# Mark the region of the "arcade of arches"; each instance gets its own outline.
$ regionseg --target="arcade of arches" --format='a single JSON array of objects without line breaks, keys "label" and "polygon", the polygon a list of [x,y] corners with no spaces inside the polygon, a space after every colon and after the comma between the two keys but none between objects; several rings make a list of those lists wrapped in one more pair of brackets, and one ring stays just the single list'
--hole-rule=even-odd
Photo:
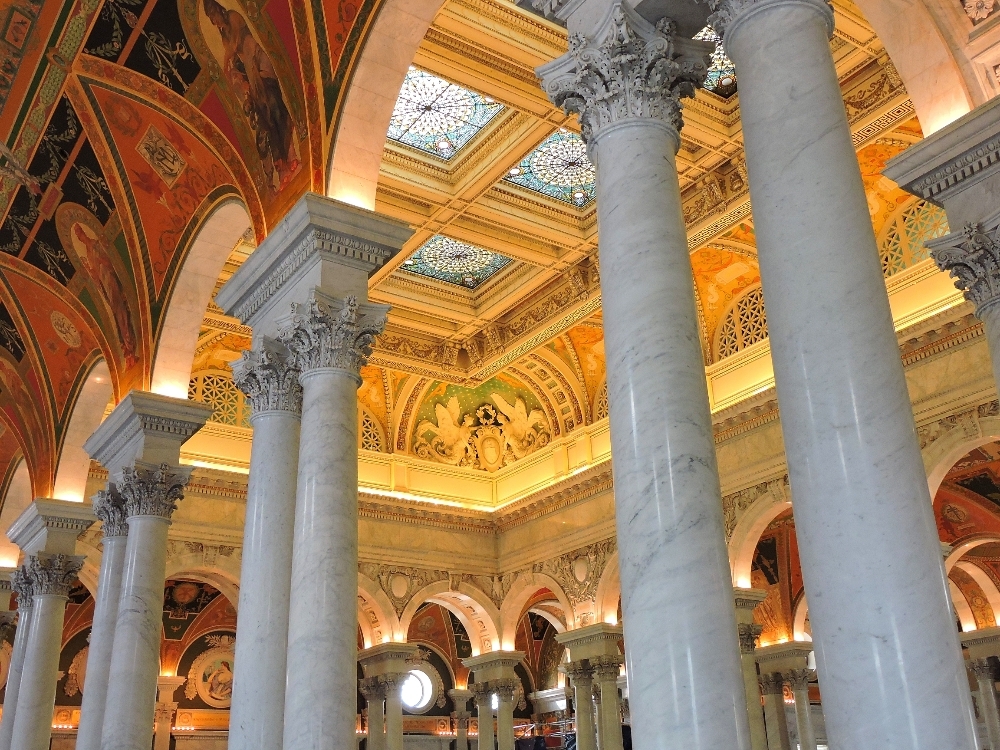
[{"label": "arcade of arches", "polygon": [[438,750],[576,748],[583,750],[1000,750],[1000,207],[1000,1],[966,0],[0,0],[0,530],[0,750]]}]

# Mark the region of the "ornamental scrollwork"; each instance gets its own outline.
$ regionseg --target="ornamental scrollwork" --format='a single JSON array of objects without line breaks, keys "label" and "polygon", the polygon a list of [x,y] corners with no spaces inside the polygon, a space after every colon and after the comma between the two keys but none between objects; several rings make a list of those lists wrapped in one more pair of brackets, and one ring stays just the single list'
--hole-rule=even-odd
[{"label": "ornamental scrollwork", "polygon": [[68,597],[69,592],[83,564],[85,557],[81,556],[58,554],[40,552],[30,556],[22,567],[30,584],[32,596],[49,595]]},{"label": "ornamental scrollwork", "polygon": [[571,604],[575,606],[583,602],[593,601],[597,593],[597,588],[608,561],[616,551],[616,540],[611,538],[534,565],[531,571],[550,575],[562,586]]},{"label": "ornamental scrollwork", "polygon": [[612,5],[599,30],[592,37],[577,33],[569,35],[569,53],[537,70],[544,89],[553,104],[579,116],[583,139],[589,144],[602,129],[616,122],[634,117],[647,117],[659,120],[679,131],[683,124],[680,100],[694,95],[707,76],[706,58],[711,53],[711,44],[676,37],[676,23],[670,18],[661,19],[654,27],[622,1]]},{"label": "ornamental scrollwork", "polygon": [[190,478],[192,467],[175,467],[165,463],[157,466],[136,462],[136,466],[123,468],[121,481],[117,485],[118,491],[122,497],[128,517],[139,516],[156,516],[169,519],[176,508],[176,503],[184,498],[184,489]]},{"label": "ornamental scrollwork", "polygon": [[304,373],[321,368],[333,368],[345,370],[360,380],[360,369],[367,364],[377,337],[385,328],[387,308],[381,306],[365,305],[363,309],[354,295],[343,300],[341,310],[335,314],[313,295],[306,304],[293,303],[291,314],[279,334],[279,338],[291,353],[291,364]]},{"label": "ornamental scrollwork", "polygon": [[102,522],[101,533],[106,538],[127,536],[128,531],[127,516],[124,499],[113,487],[105,490],[101,490],[96,493],[92,501],[94,513]]},{"label": "ornamental scrollwork", "polygon": [[[931,256],[941,270],[948,271],[955,280],[955,287],[963,292],[965,299],[976,305],[976,315],[981,318],[985,309],[1000,301],[1000,226],[988,226],[975,222],[967,224],[961,232],[955,232],[929,244],[931,248]],[[989,225],[1000,224],[995,219]]]},{"label": "ornamental scrollwork", "polygon": [[250,404],[254,414],[267,411],[286,411],[295,414],[301,414],[302,390],[299,381],[299,370],[291,364],[289,354],[274,342],[263,340],[252,351],[243,351],[241,359],[232,364],[234,384],[243,393]]}]

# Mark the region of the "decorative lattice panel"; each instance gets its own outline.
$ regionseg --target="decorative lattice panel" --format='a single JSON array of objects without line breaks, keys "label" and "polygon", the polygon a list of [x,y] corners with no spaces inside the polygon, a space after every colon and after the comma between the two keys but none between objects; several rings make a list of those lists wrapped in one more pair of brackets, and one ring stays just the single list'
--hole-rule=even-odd
[{"label": "decorative lattice panel", "polygon": [[717,359],[728,357],[760,341],[766,339],[768,335],[762,288],[758,285],[747,292],[732,306],[719,325],[717,351]]},{"label": "decorative lattice panel", "polygon": [[883,272],[886,279],[929,257],[929,252],[925,245],[929,241],[950,232],[944,210],[925,201],[919,200],[899,212],[891,219],[883,232],[880,244],[880,254]]},{"label": "decorative lattice panel", "polygon": [[594,416],[594,421],[609,417],[608,396],[608,389],[606,381],[602,386],[595,401]]},{"label": "decorative lattice panel", "polygon": [[380,429],[374,419],[366,412],[362,412],[360,430],[359,429],[360,441],[360,447],[364,450],[381,452],[383,443]]},{"label": "decorative lattice panel", "polygon": [[236,387],[229,372],[217,371],[205,371],[193,374],[189,382],[188,395],[189,399],[202,402],[211,406],[214,410],[210,421],[238,427],[250,427],[251,408],[245,402],[243,394]]}]

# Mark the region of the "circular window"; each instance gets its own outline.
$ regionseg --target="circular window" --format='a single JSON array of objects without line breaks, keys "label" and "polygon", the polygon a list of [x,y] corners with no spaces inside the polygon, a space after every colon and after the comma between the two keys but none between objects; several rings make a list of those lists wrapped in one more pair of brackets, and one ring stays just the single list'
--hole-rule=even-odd
[{"label": "circular window", "polygon": [[427,708],[433,699],[435,692],[430,677],[421,670],[415,669],[410,671],[401,686],[401,699],[404,706],[411,711],[420,711]]}]

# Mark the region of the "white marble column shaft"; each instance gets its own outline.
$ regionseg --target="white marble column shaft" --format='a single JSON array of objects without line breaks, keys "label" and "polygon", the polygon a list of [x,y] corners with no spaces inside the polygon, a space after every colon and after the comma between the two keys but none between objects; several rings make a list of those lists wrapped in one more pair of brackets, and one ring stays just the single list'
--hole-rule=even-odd
[{"label": "white marble column shaft", "polygon": [[621,704],[617,683],[620,671],[620,662],[617,658],[599,657],[591,660],[594,670],[595,687],[600,696],[600,703],[598,707],[598,720],[600,744],[600,750],[623,750],[623,740],[620,709]]},{"label": "white marble column shaft", "polygon": [[95,496],[93,502],[95,513],[102,521],[102,555],[89,646],[80,720],[76,742],[76,750],[100,750],[114,641],[127,541],[128,528],[123,500],[116,492],[105,490]]},{"label": "white marble column shaft", "polygon": [[11,742],[26,648],[31,626],[32,604],[31,585],[20,568],[11,574],[12,586],[18,597],[17,624],[6,686],[2,720],[0,720],[0,750],[11,750]]},{"label": "white marble column shaft", "polygon": [[739,631],[741,654],[741,663],[747,699],[747,706],[749,721],[751,746],[752,750],[767,750],[767,739],[755,656],[756,644],[762,629],[760,625],[747,623],[739,625]]},{"label": "white marble column shaft", "polygon": [[402,704],[401,695],[401,686],[406,674],[384,674],[380,678],[384,685],[385,697],[385,750],[403,750]]},{"label": "white marble column shaft", "polygon": [[830,745],[856,750],[970,750],[975,747],[974,722],[923,464],[866,198],[830,48],[834,13],[823,0],[722,0],[710,22],[722,33],[739,80],[741,114],[758,251],[796,525]]},{"label": "white marble column shaft", "polygon": [[497,720],[497,750],[515,750],[514,721],[513,717],[517,684],[514,680],[507,679],[495,680],[493,687],[498,697]]},{"label": "white marble column shaft", "polygon": [[987,738],[990,745],[990,750],[1000,750],[1000,710],[998,706],[994,672],[992,667],[986,658],[970,660],[969,667],[975,676],[979,690],[980,700],[980,706],[987,732]]},{"label": "white marble column shaft", "polygon": [[768,750],[791,750],[791,746],[788,729],[787,718],[785,711],[783,693],[783,680],[779,674],[763,674],[760,679],[761,690],[763,697]]},{"label": "white marble column shaft", "polygon": [[817,750],[817,746],[814,727],[812,722],[811,707],[809,696],[809,682],[814,676],[814,671],[807,669],[797,669],[788,671],[784,676],[790,687],[795,701],[796,725],[799,742],[799,750]]},{"label": "white marble column shaft", "polygon": [[101,750],[133,750],[149,747],[152,740],[156,699],[163,609],[163,591],[166,566],[167,535],[176,501],[183,497],[183,487],[189,480],[191,469],[164,465],[158,467],[136,462],[136,468],[124,470],[122,479],[117,488],[124,498],[129,529],[110,672]]},{"label": "white marble column shaft", "polygon": [[453,688],[447,692],[452,699],[454,704],[455,710],[453,715],[455,720],[456,734],[456,750],[469,750],[468,732],[470,713],[468,709],[468,701],[472,696],[472,692],[465,689]]},{"label": "white marble column shaft", "polygon": [[301,371],[302,411],[293,548],[283,750],[317,750],[330,747],[351,747],[356,742],[357,608],[343,606],[357,597],[358,532],[357,395],[360,368],[365,362],[375,335],[384,328],[384,315],[364,314],[354,297],[346,299],[333,311],[315,300],[298,306],[280,336],[292,352],[294,365]]},{"label": "white marble column shaft", "polygon": [[367,703],[367,750],[385,750],[385,686],[378,677],[368,677],[360,680],[359,687]]},{"label": "white marble column shaft", "polygon": [[12,750],[49,750],[52,718],[55,701],[66,603],[69,591],[83,563],[84,557],[39,552],[29,557],[24,567],[32,586],[33,598],[31,625],[26,646],[11,743]]},{"label": "white marble column shaft", "polygon": [[296,482],[299,454],[301,394],[297,370],[289,366],[285,353],[272,343],[262,339],[233,366],[234,379],[253,409],[251,420],[253,432],[239,595],[239,633],[236,643],[233,691],[229,730],[229,746],[235,750],[269,750],[282,747],[285,694],[285,680],[273,678],[286,673]]},{"label": "white marble column shaft", "polygon": [[478,726],[478,732],[477,745],[479,750],[493,750],[495,741],[492,702],[492,694],[487,685],[480,683],[474,683],[468,687],[474,692],[477,710]]},{"label": "white marble column shaft", "polygon": [[596,731],[593,698],[593,670],[589,665],[582,662],[572,662],[565,667],[567,677],[570,678],[574,693],[573,694],[576,733],[578,750],[596,750]]},{"label": "white marble column shaft", "polygon": [[[648,750],[684,747],[688,750],[749,750],[749,733],[714,441],[675,156],[680,143],[680,95],[691,95],[704,74],[705,46],[660,33],[623,4],[615,2],[593,36],[581,41],[573,36],[567,55],[537,70],[551,99],[578,112],[596,171],[600,264],[623,616],[632,729],[635,745]],[[673,69],[654,63],[666,57],[682,59]]]}]

